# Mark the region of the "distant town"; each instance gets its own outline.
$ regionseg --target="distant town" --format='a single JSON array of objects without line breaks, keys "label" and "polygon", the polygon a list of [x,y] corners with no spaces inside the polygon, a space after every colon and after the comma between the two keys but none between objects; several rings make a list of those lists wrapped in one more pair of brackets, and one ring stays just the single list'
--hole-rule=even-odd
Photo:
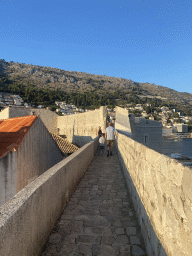
[{"label": "distant town", "polygon": [[[151,107],[151,104],[147,103],[141,104],[134,104],[130,104],[126,104],[126,109],[129,110],[129,113],[139,113],[139,116],[151,120],[157,120],[162,122],[162,137],[190,138],[192,133],[189,133],[188,124],[192,124],[192,116],[184,116],[184,114],[180,112],[176,109],[172,109],[166,106],[158,107],[153,112],[145,111],[146,107]],[[8,93],[0,92],[0,108],[1,110],[9,106],[29,108],[30,107],[45,108],[44,105],[40,105],[36,106],[23,101],[23,99],[19,95],[15,95]],[[59,115],[69,115],[92,111],[92,109],[87,109],[79,108],[72,103],[67,104],[63,101],[55,101],[55,105],[56,107],[55,112]],[[115,110],[111,108],[107,108],[108,112],[108,118],[111,122],[115,122]],[[46,109],[50,109],[50,107],[46,107]]]}]

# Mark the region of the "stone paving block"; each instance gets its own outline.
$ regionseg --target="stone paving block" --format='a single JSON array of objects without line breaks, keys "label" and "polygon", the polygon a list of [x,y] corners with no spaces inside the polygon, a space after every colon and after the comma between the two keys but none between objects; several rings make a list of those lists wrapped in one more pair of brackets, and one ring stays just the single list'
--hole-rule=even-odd
[{"label": "stone paving block", "polygon": [[141,243],[140,239],[136,236],[130,236],[130,243],[132,244],[136,244],[137,245],[141,244]]},{"label": "stone paving block", "polygon": [[122,222],[118,220],[114,222],[113,226],[118,227],[122,227]]},{"label": "stone paving block", "polygon": [[72,244],[76,243],[77,234],[76,236],[74,235],[66,235],[64,239],[63,240],[63,244]]},{"label": "stone paving block", "polygon": [[87,255],[91,254],[92,250],[92,248],[86,245],[82,244],[80,244],[79,247],[79,252],[83,254],[83,255]]},{"label": "stone paving block", "polygon": [[115,240],[116,239],[112,236],[102,236],[101,239],[101,243],[104,244],[112,245],[112,244]]},{"label": "stone paving block", "polygon": [[120,235],[124,235],[124,228],[117,228],[115,231],[116,234],[118,235],[122,234]]},{"label": "stone paving block", "polygon": [[77,237],[77,242],[86,243],[93,243],[95,239],[94,236],[86,235],[79,235],[78,239]]},{"label": "stone paving block", "polygon": [[69,255],[74,252],[76,248],[76,244],[64,244],[59,253],[58,252],[58,256],[64,256],[67,255],[65,256]]},{"label": "stone paving block", "polygon": [[116,251],[112,246],[108,245],[103,245],[102,248],[102,254],[100,255],[105,256],[116,256],[116,254],[117,256]]},{"label": "stone paving block", "polygon": [[95,256],[102,254],[101,253],[101,245],[95,244],[93,244],[92,247],[92,255]]},{"label": "stone paving block", "polygon": [[107,227],[104,227],[103,230],[103,235],[111,235],[112,233],[111,228]]},{"label": "stone paving block", "polygon": [[128,236],[135,235],[137,231],[136,228],[137,227],[128,227],[127,230],[127,234]]},{"label": "stone paving block", "polygon": [[57,233],[56,234],[52,234],[49,238],[48,242],[51,244],[56,244],[60,242],[61,240],[61,235]]},{"label": "stone paving block", "polygon": [[113,244],[113,246],[125,245],[129,243],[128,237],[125,235],[118,235],[117,238]]},{"label": "stone paving block", "polygon": [[97,234],[102,234],[103,230],[103,228],[99,227],[96,227],[92,228],[92,233]]},{"label": "stone paving block", "polygon": [[132,248],[132,255],[135,256],[147,256],[146,252],[145,252],[138,246],[134,245]]}]

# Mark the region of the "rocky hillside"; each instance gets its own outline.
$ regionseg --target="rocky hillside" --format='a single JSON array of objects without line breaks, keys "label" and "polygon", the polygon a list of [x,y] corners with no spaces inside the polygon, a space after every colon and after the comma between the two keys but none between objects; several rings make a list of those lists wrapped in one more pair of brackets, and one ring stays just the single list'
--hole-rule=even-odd
[{"label": "rocky hillside", "polygon": [[60,89],[67,92],[72,91],[82,92],[85,91],[94,91],[99,94],[103,92],[116,92],[114,91],[122,92],[128,94],[133,91],[137,91],[139,95],[152,96],[158,96],[164,98],[173,102],[179,102],[182,104],[192,104],[192,94],[188,93],[181,93],[166,87],[160,86],[153,84],[145,83],[141,83],[135,82],[129,79],[111,77],[107,76],[95,75],[87,73],[71,71],[68,71],[51,67],[40,66],[34,65],[29,65],[22,63],[7,62],[1,59],[0,62],[0,77],[6,77],[10,83],[19,83],[25,85],[31,85],[35,87],[40,87],[52,89]]}]

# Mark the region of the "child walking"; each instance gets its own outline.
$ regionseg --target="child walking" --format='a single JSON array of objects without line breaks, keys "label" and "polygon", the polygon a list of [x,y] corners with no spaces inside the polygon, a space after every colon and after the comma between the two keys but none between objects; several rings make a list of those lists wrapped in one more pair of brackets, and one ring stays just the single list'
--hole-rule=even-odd
[{"label": "child walking", "polygon": [[103,155],[104,154],[105,144],[104,146],[105,142],[105,137],[104,139],[105,134],[103,132],[100,138],[99,137],[100,150],[100,154]]}]

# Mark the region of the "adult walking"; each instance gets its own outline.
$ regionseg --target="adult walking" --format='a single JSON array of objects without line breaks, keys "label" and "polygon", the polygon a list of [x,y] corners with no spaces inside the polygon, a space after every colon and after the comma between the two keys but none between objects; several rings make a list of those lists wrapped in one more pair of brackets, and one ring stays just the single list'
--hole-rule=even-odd
[{"label": "adult walking", "polygon": [[110,151],[110,155],[112,155],[112,151],[115,138],[116,133],[114,127],[112,127],[112,123],[110,122],[109,121],[108,126],[106,129],[105,138],[107,142],[107,157],[109,157],[109,149]]}]

